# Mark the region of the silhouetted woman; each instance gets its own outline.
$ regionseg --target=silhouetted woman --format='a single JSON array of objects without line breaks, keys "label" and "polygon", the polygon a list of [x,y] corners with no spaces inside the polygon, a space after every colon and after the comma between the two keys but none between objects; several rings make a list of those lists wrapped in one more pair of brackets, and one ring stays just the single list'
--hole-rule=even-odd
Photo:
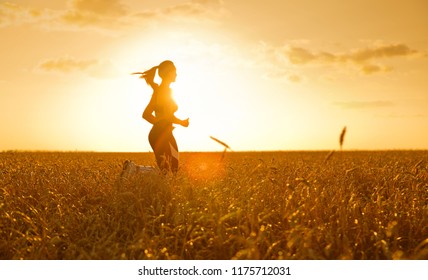
[{"label": "silhouetted woman", "polygon": [[[153,125],[148,138],[156,158],[157,164],[162,171],[168,171],[177,172],[178,168],[178,149],[176,141],[172,133],[174,128],[172,124],[178,124],[188,128],[189,123],[189,119],[181,120],[174,115],[178,108],[177,104],[172,97],[172,92],[169,84],[175,81],[177,76],[176,72],[176,68],[173,62],[167,60],[156,66],[142,73],[141,78],[145,79],[148,85],[152,86],[153,93],[150,101],[143,113],[143,118]],[[159,85],[153,81],[157,71],[162,81]]]}]

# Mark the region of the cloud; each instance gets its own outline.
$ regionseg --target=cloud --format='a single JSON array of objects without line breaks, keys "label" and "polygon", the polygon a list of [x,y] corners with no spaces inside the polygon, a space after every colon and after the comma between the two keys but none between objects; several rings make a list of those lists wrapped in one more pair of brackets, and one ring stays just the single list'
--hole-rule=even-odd
[{"label": "cloud", "polygon": [[[377,43],[358,48],[340,52],[329,51],[315,51],[309,47],[310,41],[306,40],[294,41],[288,44],[277,45],[264,41],[258,42],[250,51],[252,59],[251,67],[260,69],[264,78],[296,83],[297,82],[307,81],[310,77],[326,82],[331,82],[339,80],[344,73],[350,74],[342,70],[349,68],[358,70],[356,73],[360,73],[364,75],[372,75],[380,73],[387,73],[396,69],[391,66],[384,64],[391,60],[417,58],[423,58],[428,57],[426,50],[417,50],[404,43]],[[317,68],[322,69],[323,72],[321,76]]]},{"label": "cloud", "polygon": [[15,25],[30,23],[45,27],[55,25],[56,28],[61,27],[65,24],[68,24],[82,26],[92,25],[99,26],[112,26],[112,22],[118,20],[127,15],[127,8],[118,0],[70,0],[68,9],[64,10],[37,9],[30,6],[11,3],[0,3],[0,26]]},{"label": "cloud", "polygon": [[46,71],[50,71],[68,73],[74,71],[81,71],[85,70],[94,65],[97,64],[97,60],[79,60],[72,58],[59,58],[57,59],[52,59],[45,61],[39,65],[39,69],[40,68]]},{"label": "cloud", "polygon": [[184,17],[191,16],[202,16],[212,14],[212,11],[217,10],[212,7],[217,8],[222,5],[222,1],[210,0],[193,0],[175,5],[167,8],[163,10],[163,14],[170,15],[176,15]]},{"label": "cloud", "polygon": [[364,64],[362,65],[361,65],[360,69],[363,73],[368,75],[373,74],[379,72],[387,72],[392,71],[393,68],[388,66],[377,65],[371,64]]},{"label": "cloud", "polygon": [[20,5],[14,3],[4,2],[0,2],[0,27],[10,26],[10,25],[26,23],[32,23],[38,21],[42,17],[43,13],[40,9],[31,8]]},{"label": "cloud", "polygon": [[219,19],[227,13],[223,1],[217,0],[189,0],[178,4],[172,5],[162,9],[146,10],[136,12],[130,15],[129,19],[133,22],[134,25],[139,25],[143,23],[153,23],[159,21],[165,22],[166,21],[170,21],[176,23],[207,23],[220,22]]},{"label": "cloud", "polygon": [[73,10],[78,12],[98,15],[113,16],[121,16],[127,14],[127,8],[118,0],[73,0],[71,3]]},{"label": "cloud", "polygon": [[290,47],[290,48],[286,53],[286,55],[291,63],[294,64],[306,64],[314,61],[317,60],[317,57],[309,51],[305,49],[297,47]]},{"label": "cloud", "polygon": [[377,101],[359,101],[339,102],[334,102],[333,105],[338,106],[344,109],[363,109],[376,108],[391,107],[395,105],[394,103],[390,101],[379,100]]},{"label": "cloud", "polygon": [[8,25],[14,18],[14,13],[13,8],[10,3],[0,3],[0,27],[3,26]]},{"label": "cloud", "polygon": [[364,63],[373,59],[384,58],[399,57],[403,57],[413,55],[418,53],[418,51],[412,49],[408,46],[404,44],[390,44],[392,45],[387,45],[370,48],[368,48],[357,50],[348,54],[342,55],[342,59],[348,59],[356,63]]},{"label": "cloud", "polygon": [[374,47],[369,47],[348,52],[349,53],[336,54],[325,52],[316,53],[300,47],[290,47],[284,53],[291,63],[296,64],[305,64],[314,62],[323,63],[342,63],[351,62],[359,64],[364,64],[370,61],[381,58],[404,57],[414,55],[420,53],[417,51],[412,49],[408,46],[404,44],[393,44],[389,45]]},{"label": "cloud", "polygon": [[266,73],[262,76],[265,78],[271,80],[278,80],[287,82],[292,83],[298,83],[302,82],[303,79],[299,74],[284,70],[272,69],[268,69],[270,70],[266,70]]},{"label": "cloud", "polygon": [[404,44],[391,44],[389,45],[383,45],[372,47],[368,47],[351,51],[344,53],[318,52],[313,52],[307,49],[299,47],[290,46],[284,51],[284,55],[292,65],[322,65],[337,64],[342,65],[347,64],[351,64],[358,67],[363,74],[372,74],[380,72],[387,72],[393,69],[390,67],[373,63],[373,61],[390,58],[401,57],[408,57],[420,54],[422,53],[412,49],[408,46]]},{"label": "cloud", "polygon": [[251,51],[252,62],[247,66],[260,69],[263,71],[262,77],[269,80],[277,80],[283,82],[299,83],[302,82],[303,78],[302,76],[288,66],[285,58],[284,57],[282,49],[275,48],[275,47],[261,40]]},{"label": "cloud", "polygon": [[66,74],[73,73],[85,73],[91,77],[104,79],[107,78],[112,78],[117,76],[119,71],[116,68],[111,61],[92,59],[85,60],[68,57],[60,57],[62,58],[50,59],[43,62],[38,65],[38,69],[48,72],[54,72]]},{"label": "cloud", "polygon": [[37,26],[50,29],[97,29],[111,32],[119,30],[123,27],[138,27],[150,22],[170,20],[179,21],[193,21],[196,19],[206,21],[214,19],[224,13],[224,8],[223,1],[217,0],[190,0],[161,9],[132,11],[124,4],[122,0],[69,0],[67,9],[60,10],[38,9],[23,5],[8,3],[0,3],[0,27],[31,23]]},{"label": "cloud", "polygon": [[71,7],[61,15],[60,18],[64,23],[83,27],[87,26],[108,27],[113,27],[117,25],[121,25],[128,15],[128,8],[118,0],[72,0],[69,5]]}]

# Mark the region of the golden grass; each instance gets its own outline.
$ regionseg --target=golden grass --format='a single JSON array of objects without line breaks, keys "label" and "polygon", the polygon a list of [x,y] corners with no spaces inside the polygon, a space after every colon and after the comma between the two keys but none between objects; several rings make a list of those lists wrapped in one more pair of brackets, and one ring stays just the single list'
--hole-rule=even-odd
[{"label": "golden grass", "polygon": [[181,168],[176,177],[148,174],[119,180],[123,161],[129,159],[144,165],[153,165],[153,154],[53,153],[0,153],[0,259],[428,259],[428,153],[424,151],[405,152],[390,151],[386,152],[344,152],[339,156],[333,154],[326,158],[327,152],[251,153],[230,153],[222,160],[222,153],[182,153]]}]

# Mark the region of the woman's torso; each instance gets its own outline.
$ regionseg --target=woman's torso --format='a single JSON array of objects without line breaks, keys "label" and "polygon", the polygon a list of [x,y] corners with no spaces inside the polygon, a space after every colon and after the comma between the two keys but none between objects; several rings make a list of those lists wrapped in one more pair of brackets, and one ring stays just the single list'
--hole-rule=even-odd
[{"label": "woman's torso", "polygon": [[164,87],[160,86],[154,91],[153,96],[154,100],[155,98],[155,105],[154,109],[155,117],[160,121],[165,121],[173,123],[172,122],[172,118],[175,112],[177,111],[178,107],[176,103],[172,97],[172,93],[170,88],[168,87]]}]

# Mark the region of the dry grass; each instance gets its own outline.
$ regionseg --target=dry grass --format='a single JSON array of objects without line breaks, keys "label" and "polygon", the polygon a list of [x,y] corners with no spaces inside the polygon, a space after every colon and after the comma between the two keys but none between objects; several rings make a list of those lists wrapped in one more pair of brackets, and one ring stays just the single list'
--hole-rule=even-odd
[{"label": "dry grass", "polygon": [[339,156],[333,154],[328,157],[326,152],[256,153],[230,153],[222,160],[222,153],[183,153],[180,172],[175,178],[153,174],[118,180],[124,160],[129,159],[144,165],[153,164],[152,154],[49,153],[0,153],[0,259],[428,259],[428,153],[424,151],[406,152],[392,151],[387,152],[344,152]]}]

